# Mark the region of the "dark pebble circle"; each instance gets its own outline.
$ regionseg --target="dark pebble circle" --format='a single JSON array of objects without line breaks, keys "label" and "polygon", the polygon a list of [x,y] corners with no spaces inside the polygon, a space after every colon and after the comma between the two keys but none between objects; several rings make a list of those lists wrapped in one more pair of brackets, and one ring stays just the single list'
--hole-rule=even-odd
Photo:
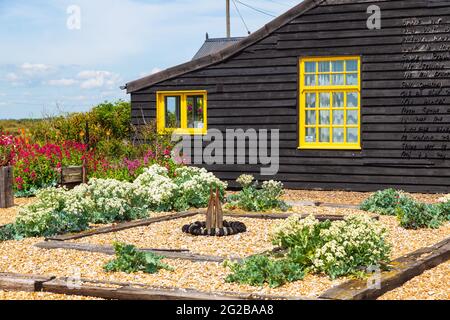
[{"label": "dark pebble circle", "polygon": [[182,226],[182,232],[197,236],[215,236],[220,237],[234,235],[239,233],[243,233],[247,231],[246,225],[241,222],[230,222],[224,221],[223,223],[224,227],[216,229],[206,229],[206,222],[200,222],[198,221],[191,224]]}]

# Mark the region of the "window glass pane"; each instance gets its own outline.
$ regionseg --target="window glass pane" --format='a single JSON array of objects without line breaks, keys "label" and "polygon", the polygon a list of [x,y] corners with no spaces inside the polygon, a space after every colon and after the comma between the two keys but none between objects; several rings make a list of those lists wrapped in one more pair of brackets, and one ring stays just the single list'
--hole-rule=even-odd
[{"label": "window glass pane", "polygon": [[344,125],[344,111],[342,110],[333,110],[333,124],[336,125]]},{"label": "window glass pane", "polygon": [[328,110],[321,110],[319,113],[319,124],[324,125],[329,125],[330,123],[330,111]]},{"label": "window glass pane", "polygon": [[319,131],[319,142],[330,142],[330,128],[320,128]]},{"label": "window glass pane", "polygon": [[344,62],[342,61],[333,61],[332,64],[332,72],[344,72]]},{"label": "window glass pane", "polygon": [[350,73],[352,74],[347,74],[346,77],[346,84],[349,85],[357,85],[358,83],[358,77],[357,73]]},{"label": "window glass pane", "polygon": [[332,77],[332,81],[333,85],[344,85],[344,74],[333,74]]},{"label": "window glass pane", "polygon": [[305,72],[308,73],[315,73],[316,71],[316,62],[305,62]]},{"label": "window glass pane", "polygon": [[166,97],[165,98],[165,127],[168,128],[181,128],[181,123],[180,102],[180,97],[178,96],[168,96]]},{"label": "window glass pane", "polygon": [[316,111],[307,111],[306,114],[306,125],[312,125],[316,124]]},{"label": "window glass pane", "polygon": [[357,125],[358,123],[358,110],[348,110],[347,113],[347,124],[350,125]]},{"label": "window glass pane", "polygon": [[358,93],[356,92],[350,92],[352,93],[347,93],[347,107],[350,108],[357,108],[358,106]]},{"label": "window glass pane", "polygon": [[330,93],[320,93],[319,98],[319,108],[329,108],[330,106]]},{"label": "window glass pane", "polygon": [[319,72],[321,73],[326,72],[330,72],[330,61],[325,61],[323,62],[319,62]]},{"label": "window glass pane", "polygon": [[358,61],[356,60],[350,60],[346,61],[346,71],[349,72],[354,72],[358,71]]},{"label": "window glass pane", "polygon": [[333,128],[333,142],[338,143],[344,143],[344,129],[342,128]]},{"label": "window glass pane", "polygon": [[203,96],[187,96],[186,100],[187,104],[187,112],[188,128],[203,129],[204,127],[203,115],[204,109],[204,101]]},{"label": "window glass pane", "polygon": [[328,74],[322,74],[324,75],[319,75],[319,86],[325,86],[330,85],[330,75]]},{"label": "window glass pane", "polygon": [[315,108],[316,106],[316,94],[314,93],[307,93],[306,96],[306,108]]},{"label": "window glass pane", "polygon": [[334,93],[333,94],[333,108],[343,108],[344,106],[344,93],[342,92],[336,92]]},{"label": "window glass pane", "polygon": [[315,86],[316,84],[316,76],[314,75],[306,75],[305,78],[305,85],[308,86]]},{"label": "window glass pane", "polygon": [[359,131],[358,133],[358,128],[347,128],[347,142],[350,143],[357,143],[358,141],[358,137]]},{"label": "window glass pane", "polygon": [[314,128],[306,128],[306,131],[305,142],[316,142],[316,129]]}]

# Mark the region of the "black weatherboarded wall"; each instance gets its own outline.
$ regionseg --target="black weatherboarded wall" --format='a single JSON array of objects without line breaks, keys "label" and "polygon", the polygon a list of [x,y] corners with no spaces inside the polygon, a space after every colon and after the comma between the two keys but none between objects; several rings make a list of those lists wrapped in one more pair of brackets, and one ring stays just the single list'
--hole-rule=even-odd
[{"label": "black weatherboarded wall", "polygon": [[[283,181],[288,188],[317,188],[367,191],[390,187],[423,192],[449,192],[450,185],[450,1],[430,0],[351,1],[347,0],[309,1],[309,9],[300,11],[294,19],[257,42],[239,51],[225,60],[134,91],[130,90],[134,125],[143,124],[143,117],[154,120],[156,112],[155,92],[163,90],[208,90],[208,128],[280,129],[280,172],[275,178]],[[298,65],[300,57],[319,56],[342,56],[361,55],[362,67],[361,107],[362,119],[362,151],[316,150],[298,150],[298,114],[299,78]],[[205,167],[223,179],[232,180],[243,173],[259,174],[259,165],[214,165]],[[368,15],[366,9],[374,3],[382,9],[381,30],[369,30],[366,25]]]}]

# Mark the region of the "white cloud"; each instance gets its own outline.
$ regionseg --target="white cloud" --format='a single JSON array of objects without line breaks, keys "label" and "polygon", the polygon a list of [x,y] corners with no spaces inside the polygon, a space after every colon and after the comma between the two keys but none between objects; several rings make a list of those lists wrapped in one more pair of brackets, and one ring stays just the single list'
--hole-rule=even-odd
[{"label": "white cloud", "polygon": [[15,82],[19,80],[21,78],[15,73],[8,73],[6,76],[6,80],[8,81]]},{"label": "white cloud", "polygon": [[81,71],[77,76],[81,81],[80,87],[84,89],[103,88],[113,88],[118,85],[121,80],[118,74],[106,71],[96,71],[88,70],[86,71]]},{"label": "white cloud", "polygon": [[50,80],[46,82],[45,83],[51,86],[70,86],[74,85],[78,83],[78,81],[74,79],[70,79],[62,78],[63,79],[51,80]]},{"label": "white cloud", "polygon": [[24,74],[28,76],[33,76],[39,74],[47,73],[53,69],[53,67],[48,65],[42,64],[23,63],[20,67],[21,72]]}]

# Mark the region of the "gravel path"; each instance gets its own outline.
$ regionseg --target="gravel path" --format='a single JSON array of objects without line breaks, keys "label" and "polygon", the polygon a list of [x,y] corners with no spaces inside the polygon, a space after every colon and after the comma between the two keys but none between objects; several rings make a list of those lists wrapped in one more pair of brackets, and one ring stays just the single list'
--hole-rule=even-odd
[{"label": "gravel path", "polygon": [[3,300],[103,300],[99,299],[90,297],[74,296],[55,294],[40,292],[8,292],[0,290],[0,301]]},{"label": "gravel path", "polygon": [[15,202],[15,206],[11,208],[5,209],[0,209],[0,226],[14,222],[18,213],[19,206],[26,205],[31,203],[35,201],[35,198],[17,198],[13,201]]}]

